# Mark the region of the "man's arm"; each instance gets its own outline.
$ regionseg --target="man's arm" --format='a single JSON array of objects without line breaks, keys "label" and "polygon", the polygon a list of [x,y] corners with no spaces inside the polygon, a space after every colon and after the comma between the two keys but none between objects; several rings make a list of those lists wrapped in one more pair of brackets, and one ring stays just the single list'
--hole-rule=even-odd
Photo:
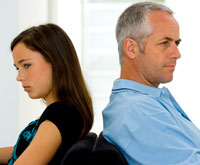
[{"label": "man's arm", "polygon": [[0,164],[8,164],[8,161],[11,157],[12,153],[14,149],[14,147],[3,147],[5,148],[0,148]]},{"label": "man's arm", "polygon": [[[117,132],[111,133],[105,131],[104,136],[110,141],[119,147],[119,148],[125,155],[129,164],[150,164],[154,165],[155,164],[159,165],[163,164],[177,164],[175,165],[184,164],[193,164],[197,165],[200,164],[200,143],[196,141],[193,141],[194,138],[188,134],[188,133],[181,129],[182,126],[177,125],[176,122],[169,117],[168,113],[158,113],[151,116],[144,116],[139,120],[130,115],[126,118],[121,126],[118,126]],[[139,122],[133,122],[137,120]],[[200,137],[197,133],[196,135]]]}]

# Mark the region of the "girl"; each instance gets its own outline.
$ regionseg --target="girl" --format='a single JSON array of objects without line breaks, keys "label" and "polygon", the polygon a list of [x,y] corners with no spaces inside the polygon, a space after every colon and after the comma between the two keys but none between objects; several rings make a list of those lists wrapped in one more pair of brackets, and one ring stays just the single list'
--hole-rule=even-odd
[{"label": "girl", "polygon": [[74,47],[70,39],[62,29],[56,25],[52,24],[47,24],[36,27],[32,27],[22,32],[15,38],[11,44],[11,48],[14,62],[14,65],[18,71],[17,80],[21,82],[24,89],[32,99],[42,98],[44,101],[47,107],[42,114],[39,119],[31,122],[21,133],[15,146],[0,149],[0,163],[5,163],[17,165],[30,165],[59,164],[65,153],[75,142],[86,135],[92,127],[93,121],[93,113],[92,102],[84,81],[80,66]]}]

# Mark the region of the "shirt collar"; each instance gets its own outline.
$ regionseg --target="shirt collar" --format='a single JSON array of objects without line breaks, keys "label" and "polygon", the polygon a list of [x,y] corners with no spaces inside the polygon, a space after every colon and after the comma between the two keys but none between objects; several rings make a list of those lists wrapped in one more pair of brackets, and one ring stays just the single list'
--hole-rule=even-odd
[{"label": "shirt collar", "polygon": [[157,88],[148,86],[140,83],[138,83],[134,81],[122,79],[118,79],[116,80],[115,81],[113,86],[113,90],[126,89],[137,91],[144,94],[151,95],[156,97],[160,97],[161,93],[163,89],[167,89],[165,87],[161,88]]},{"label": "shirt collar", "polygon": [[138,83],[134,81],[122,79],[116,79],[113,86],[113,91],[118,90],[122,90],[124,89],[129,90],[133,90],[147,95],[151,95],[155,97],[161,97],[163,99],[167,99],[168,102],[170,100],[176,108],[176,110],[182,114],[182,116],[183,116],[190,121],[190,119],[188,117],[175,100],[167,88],[163,87],[164,88],[158,88],[152,87],[139,83]]}]

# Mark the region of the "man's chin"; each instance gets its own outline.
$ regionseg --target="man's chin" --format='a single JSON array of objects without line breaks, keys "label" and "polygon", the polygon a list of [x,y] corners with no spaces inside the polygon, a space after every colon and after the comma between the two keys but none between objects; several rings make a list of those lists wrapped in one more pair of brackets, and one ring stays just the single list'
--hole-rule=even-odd
[{"label": "man's chin", "polygon": [[165,83],[163,84],[171,82],[173,79],[173,75],[172,77],[167,79],[163,80],[164,81],[160,83]]}]

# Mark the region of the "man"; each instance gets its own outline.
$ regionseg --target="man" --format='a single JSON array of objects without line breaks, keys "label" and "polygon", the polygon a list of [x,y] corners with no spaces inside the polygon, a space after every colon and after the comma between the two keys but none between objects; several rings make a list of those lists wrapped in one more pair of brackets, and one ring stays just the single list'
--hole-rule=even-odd
[{"label": "man", "polygon": [[120,79],[115,80],[110,99],[110,102],[103,112],[104,126],[103,134],[107,141],[117,146],[124,156],[130,165],[140,164],[145,165],[195,165],[200,164],[200,131],[190,120],[175,100],[166,87],[158,88],[160,83],[166,83],[172,81],[177,60],[181,57],[178,47],[180,42],[179,31],[179,25],[173,16],[173,12],[167,7],[160,4],[149,2],[142,2],[131,6],[125,10],[119,18],[116,29],[116,36],[118,44],[121,68],[121,72]]}]

